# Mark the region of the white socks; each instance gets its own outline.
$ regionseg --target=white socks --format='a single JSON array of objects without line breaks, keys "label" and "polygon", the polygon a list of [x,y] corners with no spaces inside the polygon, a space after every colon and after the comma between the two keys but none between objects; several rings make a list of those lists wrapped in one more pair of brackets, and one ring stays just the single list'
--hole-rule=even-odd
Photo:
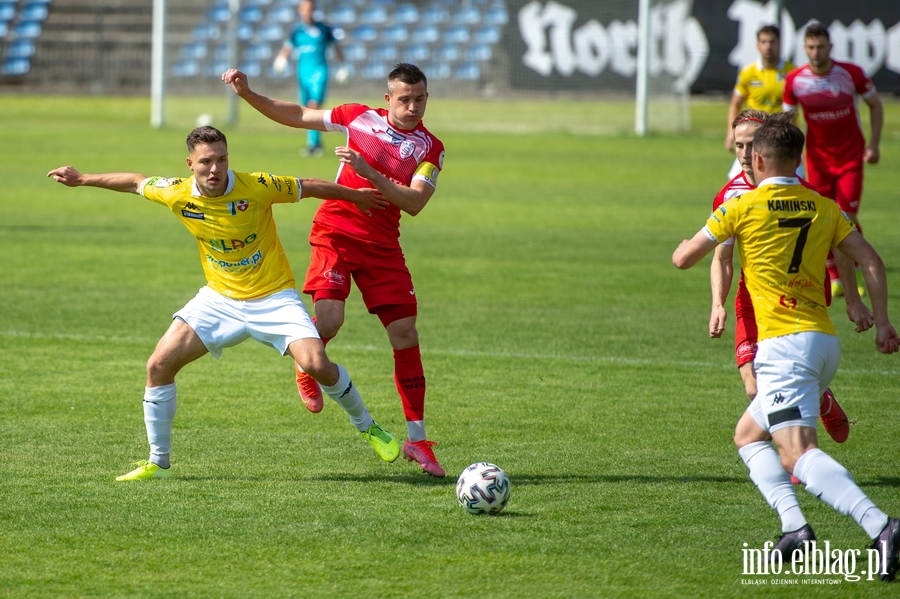
[{"label": "white socks", "polygon": [[782,532],[791,532],[803,527],[807,522],[800,508],[798,499],[789,475],[784,469],[777,451],[769,442],[759,441],[741,447],[738,451],[742,459],[748,468],[750,477],[771,507],[775,509],[781,519],[782,525]]},{"label": "white socks", "polygon": [[407,421],[407,430],[408,432],[407,437],[410,442],[417,442],[427,439],[425,431],[424,421],[418,420],[420,421]]},{"label": "white socks", "polygon": [[374,421],[362,401],[361,397],[353,385],[347,372],[341,365],[337,365],[339,372],[339,378],[336,384],[330,387],[319,384],[323,391],[336,402],[348,413],[350,420],[360,432],[364,432]]},{"label": "white socks", "polygon": [[807,490],[842,514],[852,517],[866,532],[873,539],[877,538],[889,519],[863,492],[855,483],[849,472],[840,464],[820,449],[816,448],[808,451],[800,457],[795,466],[795,476],[805,482]]},{"label": "white socks", "polygon": [[175,415],[177,403],[176,398],[176,383],[157,387],[145,387],[143,404],[145,424],[150,451],[149,461],[163,468],[170,468],[170,459],[172,428],[172,423]]}]

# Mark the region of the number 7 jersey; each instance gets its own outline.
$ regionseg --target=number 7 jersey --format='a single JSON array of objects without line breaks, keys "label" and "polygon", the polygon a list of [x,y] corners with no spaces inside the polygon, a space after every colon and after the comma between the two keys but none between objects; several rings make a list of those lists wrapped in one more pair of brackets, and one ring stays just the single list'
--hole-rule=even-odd
[{"label": "number 7 jersey", "polygon": [[738,241],[741,264],[754,307],[760,340],[806,331],[817,331],[834,335],[836,331],[828,315],[824,290],[824,265],[830,250],[850,234],[854,226],[834,202],[801,185],[796,177],[774,177],[765,180],[755,189],[724,203],[712,213],[704,229],[710,238],[721,243],[733,235]]}]

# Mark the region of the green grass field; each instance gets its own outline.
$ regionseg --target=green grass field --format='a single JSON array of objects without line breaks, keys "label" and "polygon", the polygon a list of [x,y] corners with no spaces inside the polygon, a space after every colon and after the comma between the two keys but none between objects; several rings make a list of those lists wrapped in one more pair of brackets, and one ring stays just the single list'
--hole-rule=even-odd
[{"label": "green grass field", "polygon": [[[403,242],[420,300],[419,328],[429,385],[427,425],[449,477],[437,481],[405,461],[383,464],[331,401],[319,416],[306,412],[297,398],[289,360],[252,341],[190,365],[179,376],[179,412],[174,426],[174,480],[124,484],[112,480],[147,454],[141,407],[145,362],[175,312],[204,284],[195,242],[166,209],[135,196],[92,189],[67,189],[44,177],[49,169],[68,163],[88,173],[119,170],[171,176],[187,175],[183,140],[190,124],[151,131],[146,99],[5,97],[0,112],[0,230],[9,262],[0,272],[0,542],[1,597],[517,597],[521,598],[896,597],[897,588],[875,581],[846,582],[842,576],[744,576],[742,549],[760,548],[779,533],[779,522],[750,481],[730,439],[746,402],[733,361],[732,337],[708,340],[708,259],[687,273],[670,265],[671,250],[702,226],[731,161],[721,145],[725,103],[696,103],[692,136],[665,137],[466,133],[452,129],[454,105],[433,102],[430,111],[447,111],[433,128],[449,149],[439,191],[419,217],[404,217]],[[872,499],[889,514],[900,515],[898,357],[877,354],[872,333],[854,334],[838,300],[831,309],[843,342],[843,365],[832,386],[855,424],[847,444],[822,440],[823,449],[847,466]],[[348,368],[376,419],[399,435],[405,431],[386,335],[355,294],[349,299],[346,325],[328,351]],[[900,325],[900,106],[889,103],[881,165],[867,169],[862,225],[889,267],[893,319]],[[335,159],[300,159],[302,133],[282,129],[242,109],[242,124],[227,128],[233,169],[333,178]],[[454,486],[457,474],[474,461],[493,461],[509,473],[513,498],[500,517],[470,517],[455,503]],[[801,490],[801,503],[819,538],[844,551],[866,548],[870,541],[856,524]],[[306,272],[309,223],[317,201],[275,208],[279,231],[297,276]],[[800,584],[826,578],[839,585]]]}]

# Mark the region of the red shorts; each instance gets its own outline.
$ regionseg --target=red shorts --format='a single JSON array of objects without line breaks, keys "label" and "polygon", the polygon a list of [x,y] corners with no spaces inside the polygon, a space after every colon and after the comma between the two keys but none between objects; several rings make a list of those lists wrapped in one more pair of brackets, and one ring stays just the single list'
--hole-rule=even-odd
[{"label": "red shorts", "polygon": [[400,246],[386,246],[327,231],[314,224],[310,237],[311,259],[303,289],[304,293],[313,296],[313,303],[319,299],[334,299],[345,301],[349,294],[351,277],[359,290],[369,313],[376,313],[380,307],[401,305],[408,306],[404,312],[415,316],[417,301],[411,277]]},{"label": "red shorts", "polygon": [[807,167],[808,181],[819,194],[825,197],[834,199],[844,213],[856,214],[859,210],[863,186],[863,164],[861,159],[857,162],[853,162],[840,168],[830,167],[822,165],[816,165],[808,161]]},{"label": "red shorts", "polygon": [[736,322],[735,333],[735,351],[737,364],[739,368],[745,364],[753,361],[755,357],[757,348],[758,332],[754,310],[749,292],[744,281],[743,274],[741,275],[735,300],[735,318]]}]

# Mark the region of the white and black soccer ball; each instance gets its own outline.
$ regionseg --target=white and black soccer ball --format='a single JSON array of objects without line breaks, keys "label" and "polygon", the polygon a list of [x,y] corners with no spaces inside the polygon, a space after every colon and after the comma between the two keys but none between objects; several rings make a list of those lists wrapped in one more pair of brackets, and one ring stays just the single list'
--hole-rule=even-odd
[{"label": "white and black soccer ball", "polygon": [[505,472],[493,463],[479,462],[468,466],[461,474],[457,481],[456,492],[459,503],[468,512],[474,514],[498,514],[507,505],[510,495],[510,482]]}]

